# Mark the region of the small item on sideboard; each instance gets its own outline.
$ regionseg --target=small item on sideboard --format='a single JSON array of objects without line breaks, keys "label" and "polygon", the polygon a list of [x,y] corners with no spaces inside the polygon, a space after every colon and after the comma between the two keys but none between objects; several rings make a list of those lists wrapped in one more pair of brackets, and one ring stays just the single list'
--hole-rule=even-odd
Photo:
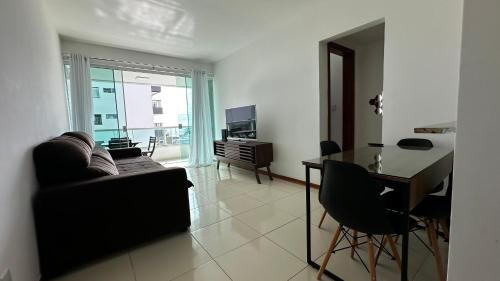
[{"label": "small item on sideboard", "polygon": [[222,141],[226,142],[228,137],[228,130],[226,129],[222,129],[221,132],[222,137]]}]

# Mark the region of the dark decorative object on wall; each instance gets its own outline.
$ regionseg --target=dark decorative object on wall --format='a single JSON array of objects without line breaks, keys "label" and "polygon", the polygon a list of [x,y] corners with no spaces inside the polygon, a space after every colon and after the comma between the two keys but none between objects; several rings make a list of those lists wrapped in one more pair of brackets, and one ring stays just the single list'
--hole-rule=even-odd
[{"label": "dark decorative object on wall", "polygon": [[374,98],[369,100],[369,104],[375,106],[375,114],[379,115],[383,115],[383,98],[382,94],[379,94],[374,97]]}]

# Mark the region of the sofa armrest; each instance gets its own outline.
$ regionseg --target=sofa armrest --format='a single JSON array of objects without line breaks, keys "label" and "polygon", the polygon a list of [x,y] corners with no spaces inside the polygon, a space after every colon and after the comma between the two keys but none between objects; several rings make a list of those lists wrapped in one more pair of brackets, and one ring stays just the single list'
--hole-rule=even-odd
[{"label": "sofa armrest", "polygon": [[117,159],[133,157],[142,156],[142,152],[140,148],[136,147],[130,147],[132,148],[127,148],[109,149],[108,151],[112,157],[113,159]]},{"label": "sofa armrest", "polygon": [[89,261],[151,240],[173,232],[185,230],[190,224],[190,213],[186,171],[182,168],[167,168],[158,170],[122,175],[110,176],[52,187],[36,193],[33,203],[42,277],[51,278]]}]

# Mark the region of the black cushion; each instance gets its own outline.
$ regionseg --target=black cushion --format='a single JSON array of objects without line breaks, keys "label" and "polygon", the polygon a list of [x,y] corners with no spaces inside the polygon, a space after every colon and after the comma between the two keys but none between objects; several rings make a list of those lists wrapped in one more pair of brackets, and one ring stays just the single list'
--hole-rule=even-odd
[{"label": "black cushion", "polygon": [[62,183],[81,178],[81,174],[86,170],[90,163],[90,158],[93,150],[83,141],[77,138],[69,136],[60,136],[38,145],[33,152],[33,156],[36,168],[36,172],[38,180],[42,187],[52,184]]},{"label": "black cushion", "polygon": [[73,132],[67,132],[62,135],[65,136],[69,136],[77,138],[83,141],[92,149],[94,148],[95,144],[94,140],[93,140],[92,136],[84,132],[79,131],[75,131]]}]

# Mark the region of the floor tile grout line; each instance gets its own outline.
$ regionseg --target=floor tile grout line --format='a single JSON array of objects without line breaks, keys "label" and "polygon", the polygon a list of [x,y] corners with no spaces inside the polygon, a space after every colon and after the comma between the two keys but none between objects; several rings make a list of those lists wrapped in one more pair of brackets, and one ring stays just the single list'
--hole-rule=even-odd
[{"label": "floor tile grout line", "polygon": [[[264,236],[274,244],[281,248],[292,255],[297,258],[303,262],[307,264],[307,261],[303,261],[301,257],[299,257],[293,253],[291,252],[287,249],[278,244],[269,237],[267,235],[274,231],[284,227],[289,224],[297,220],[296,218],[295,220],[291,221],[285,225],[282,226],[272,231],[265,234]],[[323,253],[318,257],[320,257],[325,253]]]},{"label": "floor tile grout line", "polygon": [[[295,218],[285,223],[270,230],[262,234],[264,236],[269,233],[275,230],[284,226],[289,223],[290,223],[295,220],[298,219],[297,217],[293,216]],[[242,220],[240,218],[234,217],[236,219],[253,229],[258,232],[261,233],[260,230],[259,230]]]},{"label": "floor tile grout line", "polygon": [[[230,280],[233,280],[220,264],[216,261],[215,257],[213,257],[211,253],[207,250],[201,242],[191,233],[191,235],[195,240],[207,253],[211,259],[212,262],[213,260],[216,264],[222,271]],[[232,251],[236,249],[231,250]],[[229,250],[228,252],[230,252]],[[221,256],[220,254],[219,256]]]},{"label": "floor tile grout line", "polygon": [[273,244],[286,252],[295,258],[299,261],[306,265],[305,267],[301,269],[291,277],[288,279],[286,280],[289,280],[295,276],[303,270],[308,266],[307,262],[302,260],[301,258],[296,256],[296,255],[292,253],[288,250],[278,244],[265,235],[263,237],[269,241]]},{"label": "floor tile grout line", "polygon": [[309,264],[306,263],[306,266],[299,271],[291,277],[288,279],[286,280],[288,281],[292,280],[294,278],[299,275],[299,274],[305,270],[309,267]]}]

